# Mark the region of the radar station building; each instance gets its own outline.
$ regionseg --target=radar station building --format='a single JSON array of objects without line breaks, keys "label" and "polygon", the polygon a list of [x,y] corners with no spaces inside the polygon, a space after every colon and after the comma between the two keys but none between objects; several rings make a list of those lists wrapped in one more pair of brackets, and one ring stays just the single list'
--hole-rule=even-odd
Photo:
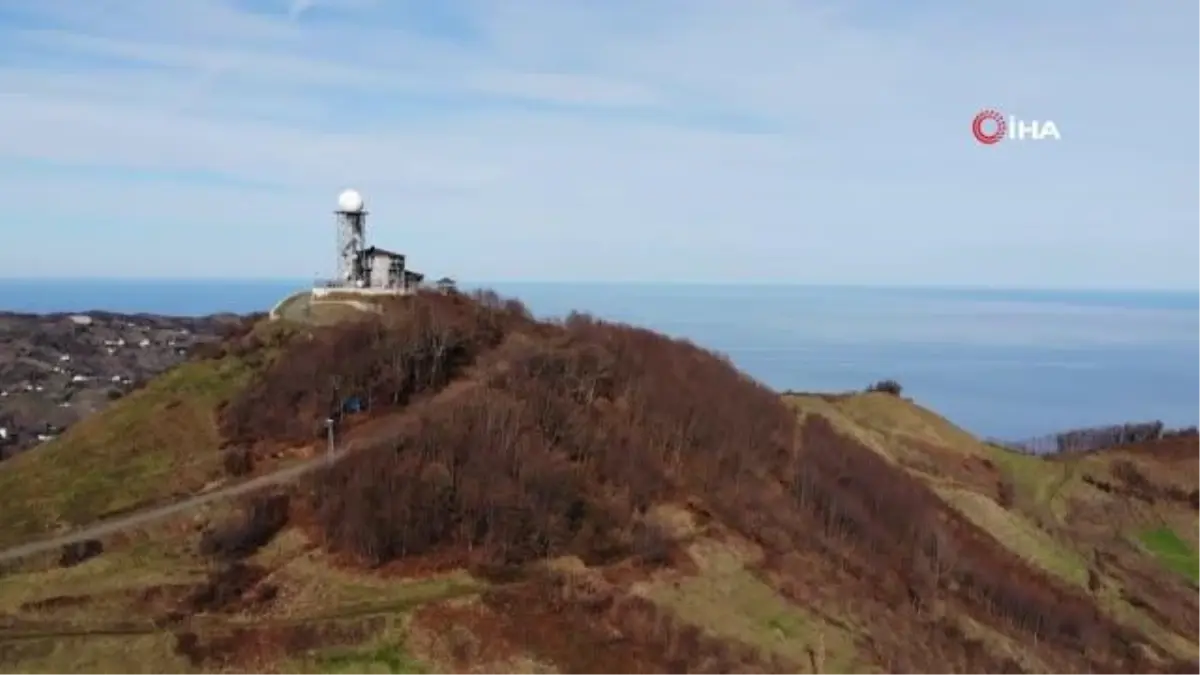
[{"label": "radar station building", "polygon": [[412,293],[421,288],[425,275],[406,268],[406,255],[366,244],[366,212],[362,196],[356,190],[346,190],[338,197],[338,208],[335,213],[337,226],[337,277],[326,284],[320,291],[352,292],[356,293],[400,295]]},{"label": "radar station building", "polygon": [[406,268],[406,255],[377,247],[372,246],[362,251],[362,273],[368,281],[365,287],[370,288],[393,289],[404,289],[415,288],[421,285],[424,275]]}]

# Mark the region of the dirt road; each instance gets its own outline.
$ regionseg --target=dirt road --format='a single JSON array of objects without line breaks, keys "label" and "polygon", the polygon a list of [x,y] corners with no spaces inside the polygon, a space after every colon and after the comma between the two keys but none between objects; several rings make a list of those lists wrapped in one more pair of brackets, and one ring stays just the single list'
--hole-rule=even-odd
[{"label": "dirt road", "polygon": [[[348,430],[339,450],[333,454],[325,453],[297,464],[226,487],[196,495],[174,503],[149,508],[89,525],[75,531],[11,547],[0,551],[0,563],[57,549],[65,545],[102,537],[176,515],[208,503],[239,496],[273,486],[288,483],[306,474],[342,460],[357,449],[367,447],[384,439],[398,435],[405,427],[416,421],[410,413],[367,420]],[[462,395],[476,384],[471,381],[456,381],[434,395],[434,400],[444,401]]]},{"label": "dirt road", "polygon": [[349,453],[347,448],[332,455],[325,454],[240,483],[190,497],[181,501],[151,508],[97,523],[71,532],[16,546],[0,551],[0,563],[57,549],[65,545],[103,537],[121,531],[173,516],[208,503],[243,495],[276,485],[287,483],[344,458]]}]

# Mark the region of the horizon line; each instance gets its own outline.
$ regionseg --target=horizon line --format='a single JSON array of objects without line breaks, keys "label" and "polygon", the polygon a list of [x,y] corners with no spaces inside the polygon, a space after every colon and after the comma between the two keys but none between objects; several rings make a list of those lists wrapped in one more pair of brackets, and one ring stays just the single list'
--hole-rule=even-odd
[{"label": "horizon line", "polygon": [[[539,279],[455,279],[460,286],[504,285],[513,284],[525,285],[590,286],[680,286],[703,287],[796,287],[853,290],[940,290],[986,292],[1073,292],[1158,294],[1167,293],[1200,295],[1200,287],[1146,287],[1060,286],[1054,285],[1034,286],[987,285],[963,283],[855,283],[839,282],[750,280],[717,282],[706,280],[575,279],[571,280]],[[285,276],[271,277],[139,277],[108,276],[40,277],[0,276],[0,283],[60,284],[65,283],[167,283],[171,284],[188,283],[244,284],[249,283],[311,283],[314,278]]]}]

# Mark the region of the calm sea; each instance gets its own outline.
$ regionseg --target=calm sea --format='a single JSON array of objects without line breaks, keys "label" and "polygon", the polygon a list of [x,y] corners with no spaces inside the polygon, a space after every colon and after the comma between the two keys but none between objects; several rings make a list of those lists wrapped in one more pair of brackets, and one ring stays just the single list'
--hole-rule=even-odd
[{"label": "calm sea", "polygon": [[[487,283],[503,295],[519,297],[539,316],[560,316],[575,309],[681,336],[726,354],[745,371],[776,389],[853,390],[885,377],[900,380],[908,394],[977,434],[1016,440],[1064,428],[1133,420],[1161,419],[1171,426],[1197,424],[1200,411],[1200,292],[1167,293],[833,288],[789,286],[704,286],[700,285]],[[308,281],[101,281],[41,282],[0,280],[0,310],[42,312],[98,309],[183,315],[264,310],[289,291],[308,286]]]}]

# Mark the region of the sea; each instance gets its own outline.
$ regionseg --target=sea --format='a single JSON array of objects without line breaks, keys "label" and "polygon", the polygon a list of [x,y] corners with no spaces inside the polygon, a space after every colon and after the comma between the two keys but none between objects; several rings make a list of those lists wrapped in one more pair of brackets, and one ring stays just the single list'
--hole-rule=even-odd
[{"label": "sea", "polygon": [[[979,436],[1016,442],[1069,428],[1135,421],[1161,420],[1171,427],[1200,423],[1200,292],[1066,291],[614,283],[501,283],[466,284],[520,299],[539,317],[560,317],[573,310],[654,329],[727,355],[740,369],[778,391],[855,391],[884,378],[901,382],[905,394]],[[0,280],[0,310],[43,313],[96,310],[179,315],[264,311],[290,292],[312,285],[310,280],[147,281],[107,280]]]}]

